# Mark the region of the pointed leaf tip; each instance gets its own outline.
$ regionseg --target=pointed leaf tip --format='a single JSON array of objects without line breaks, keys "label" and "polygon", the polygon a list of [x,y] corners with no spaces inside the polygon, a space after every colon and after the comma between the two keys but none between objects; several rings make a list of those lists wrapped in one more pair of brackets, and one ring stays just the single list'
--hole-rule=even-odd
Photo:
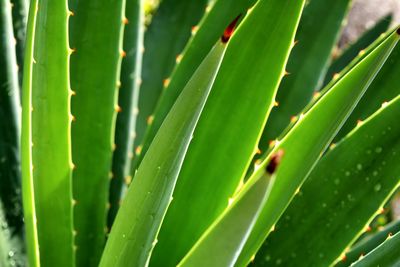
[{"label": "pointed leaf tip", "polygon": [[282,149],[281,149],[276,152],[276,153],[272,155],[271,159],[266,168],[267,173],[271,175],[275,173],[276,170],[279,165],[284,154],[284,150]]},{"label": "pointed leaf tip", "polygon": [[227,43],[232,35],[236,27],[238,21],[241,16],[241,14],[239,14],[228,26],[225,30],[221,38],[222,43]]}]

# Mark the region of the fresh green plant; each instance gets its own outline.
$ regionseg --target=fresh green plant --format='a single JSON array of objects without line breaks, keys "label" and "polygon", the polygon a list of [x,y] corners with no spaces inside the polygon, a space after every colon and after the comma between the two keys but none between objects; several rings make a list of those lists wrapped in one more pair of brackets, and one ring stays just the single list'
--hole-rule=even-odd
[{"label": "fresh green plant", "polygon": [[332,59],[351,0],[294,0],[163,0],[149,11],[142,0],[123,1],[97,0],[30,0],[0,0],[0,266],[103,266],[350,266],[395,266],[400,264],[399,245],[399,222],[391,222],[382,232],[370,233],[370,225],[400,185],[400,123],[400,88],[398,75],[400,68],[400,28],[388,29],[392,16],[385,17],[359,39]]}]

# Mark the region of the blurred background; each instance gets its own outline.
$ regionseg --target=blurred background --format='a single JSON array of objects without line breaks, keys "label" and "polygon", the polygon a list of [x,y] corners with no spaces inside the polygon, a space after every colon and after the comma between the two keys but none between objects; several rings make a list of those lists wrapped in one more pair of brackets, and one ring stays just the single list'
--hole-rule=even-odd
[{"label": "blurred background", "polygon": [[371,27],[381,18],[386,15],[391,14],[393,15],[393,25],[400,24],[400,0],[354,0],[352,8],[349,14],[349,19],[344,29],[340,44],[341,47],[346,45],[356,40],[363,32]]}]

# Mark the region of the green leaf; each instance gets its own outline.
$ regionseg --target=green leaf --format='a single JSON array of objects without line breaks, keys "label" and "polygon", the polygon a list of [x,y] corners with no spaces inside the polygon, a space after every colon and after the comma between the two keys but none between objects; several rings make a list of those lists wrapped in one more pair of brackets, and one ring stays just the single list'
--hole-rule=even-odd
[{"label": "green leaf", "polygon": [[166,86],[163,91],[157,104],[151,124],[147,126],[145,136],[141,145],[136,151],[136,156],[132,165],[132,174],[134,174],[141,161],[159,128],[182,90],[189,80],[198,66],[213,46],[215,44],[215,40],[219,38],[225,27],[236,17],[240,14],[246,13],[246,10],[257,0],[216,0],[206,9],[206,13],[201,21],[197,31],[197,27],[194,28],[194,35],[189,41],[181,55],[183,56],[179,64],[176,64],[174,69],[170,77],[170,82],[165,84]]},{"label": "green leaf", "polygon": [[350,266],[353,262],[357,261],[360,257],[367,254],[385,241],[389,235],[394,234],[400,231],[400,221],[394,221],[378,232],[361,240],[352,247],[350,251],[346,253],[343,259],[335,264],[335,266],[340,267]]},{"label": "green leaf", "polygon": [[400,46],[397,46],[389,57],[387,61],[371,85],[370,88],[360,101],[359,103],[352,113],[335,138],[335,142],[341,139],[355,127],[358,121],[365,119],[381,106],[383,102],[389,101],[400,94],[400,85],[398,81],[398,75],[400,71]]},{"label": "green leaf", "polygon": [[398,233],[392,237],[390,237],[383,243],[381,245],[351,266],[358,267],[364,267],[371,266],[369,267],[380,266],[398,266],[400,263],[400,255],[398,249],[400,245],[400,233]]},{"label": "green leaf", "polygon": [[71,56],[71,87],[75,92],[72,98],[72,114],[75,119],[72,125],[72,154],[75,167],[73,171],[73,191],[76,204],[74,208],[74,223],[76,234],[75,238],[77,250],[77,266],[98,266],[106,238],[106,225],[108,209],[110,173],[112,161],[115,121],[118,108],[117,103],[117,89],[120,72],[121,60],[124,55],[122,48],[122,41],[125,11],[125,1],[110,1],[86,0],[75,3],[74,15],[71,19],[71,47],[76,50]]},{"label": "green leaf", "polygon": [[[255,261],[255,266],[275,266],[281,264],[285,266],[329,266],[341,257],[345,250],[368,228],[370,223],[398,186],[400,181],[400,167],[398,163],[400,159],[400,125],[397,118],[400,113],[400,97],[398,97],[383,109],[379,110],[363,124],[350,133],[346,138],[326,154],[317,164],[298,193],[289,206],[257,255]],[[308,242],[302,242],[306,235]]]},{"label": "green leaf", "polygon": [[8,223],[13,229],[13,233],[22,236],[23,228],[23,222],[21,190],[20,147],[20,127],[21,122],[20,99],[18,79],[18,70],[17,66],[11,15],[12,8],[9,1],[5,0],[1,0],[0,3],[0,67],[0,199],[4,206],[6,219]]},{"label": "green leaf", "polygon": [[294,47],[291,53],[286,70],[290,74],[282,80],[276,99],[278,105],[272,110],[263,133],[259,146],[260,150],[264,151],[268,149],[269,142],[279,136],[282,131],[289,125],[291,117],[299,113],[305,107],[312,97],[313,93],[320,85],[327,69],[330,60],[331,52],[337,41],[342,26],[342,22],[349,8],[350,0],[344,0],[334,1],[329,4],[324,0],[312,0],[306,5],[300,21],[298,30],[295,39],[297,43]]},{"label": "green leaf", "polygon": [[30,4],[27,28],[25,57],[24,64],[22,98],[22,113],[21,136],[21,160],[22,182],[23,212],[24,214],[25,234],[29,266],[34,267],[40,266],[39,248],[38,239],[38,232],[36,226],[37,219],[36,215],[35,198],[34,181],[33,177],[32,148],[32,88],[34,52],[34,44],[37,15],[37,0],[32,0]]},{"label": "green leaf", "polygon": [[235,263],[243,246],[246,241],[257,218],[268,196],[269,190],[274,180],[274,176],[266,171],[264,175],[240,193],[226,209],[205,232],[179,264],[177,266],[233,266]]},{"label": "green leaf", "polygon": [[325,77],[324,85],[328,84],[328,83],[333,77],[337,73],[344,69],[362,50],[366,48],[370,45],[382,34],[387,31],[390,24],[392,20],[392,15],[387,15],[389,16],[384,17],[370,29],[365,32],[359,39],[352,44],[347,47],[330,65]]},{"label": "green leaf", "polygon": [[[238,266],[245,265],[259,248],[299,188],[337,132],[366,90],[398,41],[399,35],[394,31],[375,49],[361,60],[353,69],[349,71],[339,80],[304,114],[300,115],[298,121],[282,140],[277,140],[272,152],[282,148],[285,152],[285,156],[277,173],[277,177],[269,198],[240,257]],[[250,179],[254,179],[261,174],[258,168]],[[269,156],[260,166],[264,166],[268,160]]]},{"label": "green leaf", "polygon": [[[139,146],[143,140],[143,136],[148,124],[151,120],[155,108],[163,89],[163,81],[168,79],[174,67],[179,61],[179,55],[188,41],[191,35],[191,28],[197,24],[203,14],[207,4],[207,0],[197,0],[193,1],[183,0],[163,0],[160,4],[155,14],[153,15],[151,23],[145,33],[143,62],[142,71],[142,83],[140,87],[138,109],[135,137],[135,147]],[[211,42],[214,44],[216,39]]]},{"label": "green leaf", "polygon": [[[27,225],[28,250],[30,257],[30,266],[74,266],[72,204],[71,176],[72,166],[70,148],[70,127],[71,123],[70,104],[69,69],[68,18],[67,1],[41,0],[39,10],[36,1],[31,1],[24,78],[23,98],[22,159],[25,221]],[[57,239],[57,247],[53,244]],[[40,265],[39,262],[39,251],[40,246]]]},{"label": "green leaf", "polygon": [[122,193],[127,188],[124,183],[128,184],[131,179],[130,173],[132,156],[133,156],[134,135],[136,120],[135,112],[138,107],[138,98],[141,72],[142,54],[141,50],[143,45],[144,21],[143,0],[136,0],[127,4],[125,13],[126,19],[124,33],[124,39],[123,48],[126,52],[126,56],[122,61],[120,78],[121,82],[118,98],[119,112],[117,116],[115,134],[115,150],[113,155],[112,170],[112,179],[110,185],[110,209],[108,215],[108,226],[110,229],[120,205]]},{"label": "green leaf", "polygon": [[[268,114],[273,105],[276,92],[288,58],[304,2],[287,0],[259,1],[244,19],[229,44],[227,53],[197,127],[174,192],[174,200],[169,208],[159,236],[159,242],[156,247],[150,265],[157,266],[176,266],[205,231],[227,206],[228,200],[235,192],[253,157]],[[289,18],[285,14],[291,14]]]},{"label": "green leaf", "polygon": [[140,166],[118,213],[110,234],[100,265],[104,267],[113,266],[143,266],[147,265],[151,253],[155,245],[158,232],[168,207],[172,199],[172,193],[195,127],[210,91],[225,51],[225,44],[219,41],[199,67],[185,88],[162,125]]}]

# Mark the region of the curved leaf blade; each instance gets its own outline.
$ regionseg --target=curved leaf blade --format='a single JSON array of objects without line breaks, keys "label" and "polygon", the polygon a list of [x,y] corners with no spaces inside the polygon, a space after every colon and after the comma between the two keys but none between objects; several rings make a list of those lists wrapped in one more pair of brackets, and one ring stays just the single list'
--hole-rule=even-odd
[{"label": "curved leaf blade", "polygon": [[40,266],[40,260],[38,238],[38,234],[36,226],[37,217],[36,216],[34,183],[32,169],[32,134],[31,130],[32,126],[32,85],[33,73],[32,73],[34,58],[34,44],[37,15],[37,0],[32,0],[30,4],[27,27],[25,59],[23,76],[22,105],[21,143],[21,160],[22,182],[22,189],[23,207],[25,227],[26,237],[26,242],[29,265],[32,267],[36,267]]},{"label": "curved leaf blade", "polygon": [[379,266],[398,266],[400,263],[400,254],[398,253],[398,249],[400,245],[400,233],[398,233],[392,237],[390,237],[383,243],[371,252],[351,266],[360,267],[365,267],[370,266],[368,267]]},{"label": "curved leaf blade", "polygon": [[168,207],[172,199],[172,193],[195,127],[213,84],[224,54],[226,45],[219,41],[199,67],[192,78],[188,83],[167,117],[160,129],[141,164],[118,213],[104,251],[100,266],[144,266],[148,263],[150,255],[155,245],[158,232]]},{"label": "curved leaf blade", "polygon": [[149,121],[153,121],[147,127],[142,144],[137,144],[140,148],[135,150],[135,155],[132,166],[132,174],[134,174],[141,161],[159,128],[184,87],[195,71],[201,62],[208,53],[215,43],[215,40],[219,38],[225,27],[239,14],[243,14],[257,0],[216,0],[212,5],[208,6],[205,14],[198,26],[193,27],[194,36],[190,39],[183,52],[181,61],[175,67],[169,79],[166,80],[165,87],[156,106],[154,117]]},{"label": "curved leaf blade", "polygon": [[295,38],[296,43],[290,55],[286,69],[289,74],[283,79],[278,91],[276,99],[276,105],[271,112],[264,130],[259,146],[260,150],[264,151],[268,149],[269,142],[279,136],[284,129],[289,125],[291,117],[296,115],[305,107],[312,97],[314,92],[320,85],[327,69],[332,51],[338,39],[342,26],[342,22],[346,15],[351,1],[347,0],[334,1],[328,4],[325,0],[313,0],[308,2],[304,9]]},{"label": "curved leaf blade", "polygon": [[362,256],[367,254],[384,242],[390,234],[391,235],[400,232],[400,221],[394,221],[378,232],[372,235],[367,237],[359,242],[356,243],[354,247],[352,247],[350,251],[346,253],[342,261],[335,264],[336,267],[341,267],[350,266],[354,262],[355,262]]},{"label": "curved leaf blade", "polygon": [[386,62],[366,93],[360,101],[352,113],[334,139],[338,141],[342,138],[354,128],[360,120],[364,120],[374,112],[385,102],[389,101],[400,94],[400,86],[398,82],[398,74],[400,71],[400,46],[396,46]]},{"label": "curved leaf blade", "polygon": [[[70,108],[69,63],[68,22],[69,13],[66,0],[62,1],[40,0],[40,11],[36,1],[31,1],[31,6],[28,31],[28,38],[26,54],[27,59],[24,71],[22,149],[22,159],[25,220],[27,224],[28,248],[31,266],[74,266],[73,238],[72,193],[71,177],[72,167],[70,145],[70,127],[71,123]],[[54,246],[54,239],[59,242],[58,246]],[[39,261],[39,247],[40,249],[40,264]]]},{"label": "curved leaf blade", "polygon": [[[159,236],[159,242],[156,247],[150,265],[157,266],[176,266],[202,234],[225,209],[229,198],[233,195],[245,174],[255,152],[267,116],[273,105],[276,92],[284,72],[285,67],[293,42],[304,1],[278,0],[258,2],[240,24],[228,46],[227,53],[194,134],[194,138],[184,162],[174,193],[174,200],[169,208]],[[289,20],[285,14],[291,14]],[[173,252],[168,248],[174,247]]]},{"label": "curved leaf blade", "polygon": [[[380,45],[364,58],[351,70],[347,73],[309,109],[305,114],[301,114],[297,122],[282,140],[276,140],[272,153],[280,149],[285,149],[285,156],[277,173],[277,177],[268,200],[239,259],[239,266],[247,264],[273,228],[275,224],[294,196],[296,192],[315,165],[318,160],[370,84],[398,41],[399,35],[393,31]],[[258,176],[261,169],[257,169],[250,179],[254,179]],[[269,156],[261,165],[265,166]]]},{"label": "curved leaf blade", "polygon": [[179,264],[180,267],[191,266],[234,266],[234,265],[245,242],[248,237],[255,222],[268,196],[269,189],[274,180],[274,176],[267,172],[265,174],[238,195],[228,207],[205,232]]},{"label": "curved leaf blade", "polygon": [[[142,72],[142,83],[140,87],[137,118],[135,134],[135,147],[141,146],[146,129],[152,120],[156,105],[164,88],[163,84],[164,80],[167,80],[174,67],[179,62],[181,55],[180,54],[191,36],[191,30],[201,18],[204,13],[208,0],[202,0],[188,1],[186,0],[163,0],[160,4],[152,18],[151,23],[145,32],[143,61]],[[216,38],[211,41],[213,45],[215,42]]]},{"label": "curved leaf blade", "polygon": [[119,207],[123,192],[127,189],[126,185],[133,179],[130,175],[132,158],[133,156],[136,121],[136,111],[138,107],[138,98],[140,82],[142,58],[142,52],[144,28],[144,13],[142,0],[135,0],[126,5],[126,9],[125,13],[126,19],[124,31],[123,49],[126,51],[126,57],[122,59],[121,72],[120,79],[121,83],[118,96],[118,104],[120,108],[117,116],[115,132],[115,149],[113,154],[112,171],[112,178],[110,184],[110,208],[108,214],[107,224],[110,229],[114,220]]},{"label": "curved leaf blade", "polygon": [[[378,111],[364,123],[353,131],[341,142],[326,154],[318,163],[309,176],[298,194],[291,203],[257,255],[255,261],[255,266],[275,266],[279,264],[287,266],[329,266],[342,257],[345,250],[362,234],[396,189],[400,181],[400,167],[398,163],[400,159],[400,126],[397,121],[400,113],[400,96],[384,108]],[[302,242],[306,235],[308,242]],[[289,250],[291,256],[287,257]]]},{"label": "curved leaf blade", "polygon": [[392,16],[391,15],[384,17],[376,24],[372,28],[368,30],[357,40],[352,44],[347,47],[340,55],[340,56],[333,60],[326,74],[324,82],[324,86],[328,84],[330,80],[334,77],[334,75],[344,69],[353,59],[357,57],[361,50],[365,49],[370,45],[382,34],[387,31],[392,20]]}]

